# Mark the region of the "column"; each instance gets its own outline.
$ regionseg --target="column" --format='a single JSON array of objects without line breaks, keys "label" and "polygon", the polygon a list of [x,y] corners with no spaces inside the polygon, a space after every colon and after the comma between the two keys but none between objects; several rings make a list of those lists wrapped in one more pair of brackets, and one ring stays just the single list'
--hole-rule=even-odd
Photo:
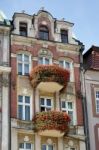
[{"label": "column", "polygon": [[40,135],[36,134],[35,135],[35,148],[33,149],[37,150],[41,150],[41,139]]},{"label": "column", "polygon": [[35,91],[34,95],[35,93],[35,112],[39,112],[40,110],[39,95],[39,91],[36,87]]},{"label": "column", "polygon": [[59,137],[58,140],[58,150],[63,150],[63,137]]},{"label": "column", "polygon": [[18,150],[18,143],[17,132],[15,128],[12,128],[11,131],[11,150]]},{"label": "column", "polygon": [[56,92],[56,98],[55,96],[56,100],[55,98],[56,104],[56,110],[59,111],[60,109],[60,105],[59,96],[59,92]]},{"label": "column", "polygon": [[2,76],[2,150],[9,150],[9,136],[10,138],[9,131],[9,124],[10,120],[9,109],[9,78],[7,73],[4,73]]}]

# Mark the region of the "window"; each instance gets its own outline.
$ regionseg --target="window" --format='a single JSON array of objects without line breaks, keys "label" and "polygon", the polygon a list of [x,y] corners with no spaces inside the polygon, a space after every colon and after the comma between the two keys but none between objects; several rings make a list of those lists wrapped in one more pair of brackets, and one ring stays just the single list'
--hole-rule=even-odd
[{"label": "window", "polygon": [[96,113],[99,113],[99,91],[96,91]]},{"label": "window", "polygon": [[61,101],[61,109],[63,112],[67,112],[69,115],[71,119],[71,125],[73,125],[73,116],[74,112],[73,107],[73,102],[67,101],[63,100],[65,101]]},{"label": "window", "polygon": [[61,30],[61,42],[64,43],[68,43],[68,31],[66,30]]},{"label": "window", "polygon": [[42,150],[53,150],[53,145],[42,145]]},{"label": "window", "polygon": [[22,120],[27,120],[27,121],[31,119],[30,116],[31,109],[30,105],[31,107],[30,101],[30,97],[28,96],[23,96],[19,95],[18,98],[18,118]]},{"label": "window", "polygon": [[30,143],[20,143],[19,146],[19,150],[32,150],[32,144]]},{"label": "window", "polygon": [[52,99],[50,98],[40,98],[40,107],[41,111],[51,111],[52,107]]},{"label": "window", "polygon": [[70,150],[75,150],[75,148],[70,148]]},{"label": "window", "polygon": [[21,22],[20,21],[19,27],[19,31],[21,36],[27,36],[27,23]]},{"label": "window", "polygon": [[70,62],[68,62],[64,60],[60,60],[59,63],[59,65],[65,69],[70,69]]},{"label": "window", "polygon": [[51,58],[43,57],[39,57],[39,64],[47,65],[52,64],[52,59]]},{"label": "window", "polygon": [[31,57],[25,54],[18,54],[17,58],[18,62],[18,74],[21,75],[29,75],[30,65]]},{"label": "window", "polygon": [[39,38],[45,40],[49,40],[49,32],[47,27],[45,26],[40,26],[39,31]]}]

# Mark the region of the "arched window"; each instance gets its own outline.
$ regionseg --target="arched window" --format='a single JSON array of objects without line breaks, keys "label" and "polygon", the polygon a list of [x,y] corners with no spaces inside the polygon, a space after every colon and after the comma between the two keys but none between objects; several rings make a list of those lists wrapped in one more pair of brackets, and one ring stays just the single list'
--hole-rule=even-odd
[{"label": "arched window", "polygon": [[66,30],[61,30],[61,42],[64,43],[68,43],[68,31]]},{"label": "arched window", "polygon": [[45,40],[49,40],[49,31],[47,27],[45,26],[40,26],[39,29],[39,38]]}]

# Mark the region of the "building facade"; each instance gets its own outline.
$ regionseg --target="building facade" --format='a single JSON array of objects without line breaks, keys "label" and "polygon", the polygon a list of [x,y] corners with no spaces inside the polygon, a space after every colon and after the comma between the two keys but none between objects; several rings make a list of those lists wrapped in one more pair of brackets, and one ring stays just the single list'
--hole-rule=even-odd
[{"label": "building facade", "polygon": [[99,47],[93,46],[84,54],[84,72],[83,76],[84,74],[85,89],[86,103],[87,109],[88,121],[89,134],[88,134],[90,145],[90,150],[98,150],[99,148]]},{"label": "building facade", "polygon": [[[74,24],[63,20],[58,20],[54,18],[50,13],[44,10],[40,10],[36,15],[30,15],[23,13],[14,13],[12,23],[13,26],[11,34],[11,65],[12,69],[11,76],[11,150],[76,150],[86,150],[85,143],[84,124],[83,120],[82,99],[81,93],[80,82],[80,52],[82,45],[79,41],[75,40],[72,36],[72,28]],[[69,124],[69,115],[72,121]],[[63,120],[60,120],[65,117],[65,125]]]},{"label": "building facade", "polygon": [[9,75],[11,71],[10,64],[10,60],[9,62],[10,58],[9,48],[10,38],[10,23],[9,21],[4,19],[4,18],[1,13],[0,16],[0,149],[3,150],[8,150],[9,148],[9,123],[10,119],[9,115],[10,117],[9,110],[9,84],[10,82]]}]

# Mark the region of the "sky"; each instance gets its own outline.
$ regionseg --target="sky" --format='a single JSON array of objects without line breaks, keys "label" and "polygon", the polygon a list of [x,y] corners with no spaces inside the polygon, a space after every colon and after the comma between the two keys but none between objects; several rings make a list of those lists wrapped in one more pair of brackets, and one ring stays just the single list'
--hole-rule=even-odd
[{"label": "sky", "polygon": [[74,23],[73,31],[77,39],[81,41],[85,46],[85,50],[87,50],[93,45],[99,46],[99,0],[0,0],[0,10],[2,10],[6,15],[8,19],[12,19],[14,12],[22,12],[22,10],[25,10],[26,13],[30,15],[36,14],[40,9],[42,7],[46,8],[44,9],[51,13],[54,18],[60,19],[65,18],[65,20],[70,22]]}]

